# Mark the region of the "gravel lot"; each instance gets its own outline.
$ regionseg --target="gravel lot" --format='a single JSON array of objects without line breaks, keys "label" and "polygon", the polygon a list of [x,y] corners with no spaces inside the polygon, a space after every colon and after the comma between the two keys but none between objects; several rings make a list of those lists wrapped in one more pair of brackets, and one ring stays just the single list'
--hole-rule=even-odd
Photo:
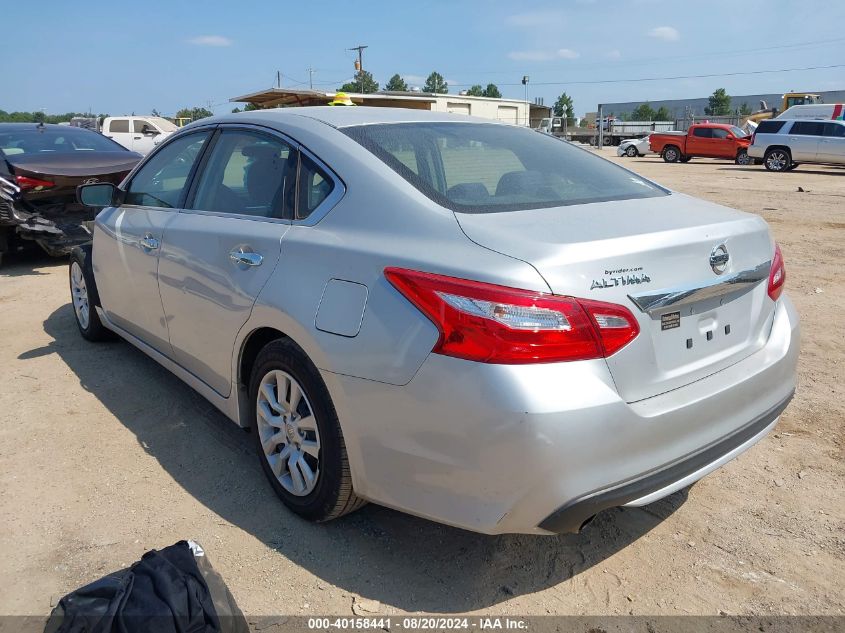
[{"label": "gravel lot", "polygon": [[845,614],[845,438],[843,434],[845,378],[845,169],[802,166],[787,175],[698,158],[687,164],[665,164],[657,158],[617,159],[613,148],[602,153],[671,188],[764,216],[782,246],[787,268],[787,290],[801,313],[803,333],[799,391],[774,432],[749,452],[691,488],[646,508],[605,512],[580,535],[484,537],[373,506],[337,522],[315,527],[288,514],[265,482],[246,435],[165,370],[126,343],[91,346],[77,334],[69,301],[66,265],[33,253],[9,258],[0,271],[0,553],[0,614],[47,614],[60,595],[138,559],[144,551],[190,537],[201,542],[246,614],[353,614],[353,609],[388,615],[406,612],[520,614]]}]

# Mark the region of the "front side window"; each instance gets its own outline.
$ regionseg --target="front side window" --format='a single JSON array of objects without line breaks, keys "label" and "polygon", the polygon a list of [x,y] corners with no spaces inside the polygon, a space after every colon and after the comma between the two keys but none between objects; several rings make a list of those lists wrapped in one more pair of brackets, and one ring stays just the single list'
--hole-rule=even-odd
[{"label": "front side window", "polygon": [[316,163],[303,153],[301,155],[298,198],[297,219],[303,219],[308,217],[328,196],[334,188],[334,183],[330,178]]},{"label": "front side window", "polygon": [[153,125],[148,121],[144,119],[135,119],[133,122],[133,131],[136,133],[143,133],[146,127],[149,131],[157,131]]},{"label": "front side window", "polygon": [[353,126],[340,129],[374,154],[424,194],[439,204],[458,212],[482,213],[562,206],[612,200],[655,197],[667,195],[666,191],[627,170],[559,139],[524,128],[509,125],[454,122],[411,123]]},{"label": "front side window", "polygon": [[211,150],[210,157],[202,171],[191,208],[199,210],[266,217],[285,217],[292,208],[295,185],[297,152],[279,139],[250,131],[224,130]]},{"label": "front side window", "polygon": [[840,138],[845,137],[845,125],[837,123],[824,123],[823,130],[823,135],[826,137],[836,137]]},{"label": "front side window", "polygon": [[711,130],[712,134],[712,138],[717,139],[728,139],[728,131],[724,129],[719,128],[715,128]]},{"label": "front side window", "polygon": [[139,169],[129,184],[124,202],[124,204],[165,208],[174,208],[180,205],[188,178],[197,159],[211,132],[204,131],[186,135],[176,139],[164,146],[150,157]]}]

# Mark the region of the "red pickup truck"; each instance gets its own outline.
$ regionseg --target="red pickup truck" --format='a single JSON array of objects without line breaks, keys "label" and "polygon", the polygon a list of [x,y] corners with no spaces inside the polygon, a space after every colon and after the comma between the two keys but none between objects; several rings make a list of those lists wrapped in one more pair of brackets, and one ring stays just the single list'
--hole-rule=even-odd
[{"label": "red pickup truck", "polygon": [[687,132],[652,133],[650,137],[650,151],[660,154],[666,162],[687,162],[693,157],[723,158],[733,160],[736,164],[745,165],[750,164],[754,161],[748,155],[747,150],[751,142],[751,137],[738,127],[724,124],[703,123],[691,125]]}]

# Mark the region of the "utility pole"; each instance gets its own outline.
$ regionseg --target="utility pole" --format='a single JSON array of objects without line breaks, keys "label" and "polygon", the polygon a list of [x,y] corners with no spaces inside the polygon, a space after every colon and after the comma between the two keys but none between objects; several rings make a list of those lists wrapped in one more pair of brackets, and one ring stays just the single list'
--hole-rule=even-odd
[{"label": "utility pole", "polygon": [[313,73],[317,70],[312,67],[310,67],[306,70],[309,74],[309,88],[313,90]]},{"label": "utility pole", "polygon": [[524,75],[522,79],[522,84],[524,85],[525,89],[526,116],[526,126],[530,126],[530,105],[528,99],[528,84],[530,79],[528,75]]},{"label": "utility pole", "polygon": [[358,59],[356,65],[356,69],[358,73],[359,85],[359,91],[363,94],[363,63],[362,54],[364,49],[368,48],[368,45],[358,45],[358,46],[350,48],[346,50],[353,51],[358,51]]},{"label": "utility pole", "polygon": [[278,69],[276,73],[277,84],[277,88],[280,88],[281,86],[281,73]]}]

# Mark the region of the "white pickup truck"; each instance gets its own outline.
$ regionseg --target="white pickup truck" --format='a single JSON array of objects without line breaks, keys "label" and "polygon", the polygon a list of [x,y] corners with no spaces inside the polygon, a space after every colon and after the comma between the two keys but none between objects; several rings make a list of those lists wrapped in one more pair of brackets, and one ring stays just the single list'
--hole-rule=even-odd
[{"label": "white pickup truck", "polygon": [[106,117],[103,123],[102,134],[113,140],[132,151],[145,155],[170,135],[179,129],[175,124],[161,117],[151,116],[122,116],[118,117]]}]

